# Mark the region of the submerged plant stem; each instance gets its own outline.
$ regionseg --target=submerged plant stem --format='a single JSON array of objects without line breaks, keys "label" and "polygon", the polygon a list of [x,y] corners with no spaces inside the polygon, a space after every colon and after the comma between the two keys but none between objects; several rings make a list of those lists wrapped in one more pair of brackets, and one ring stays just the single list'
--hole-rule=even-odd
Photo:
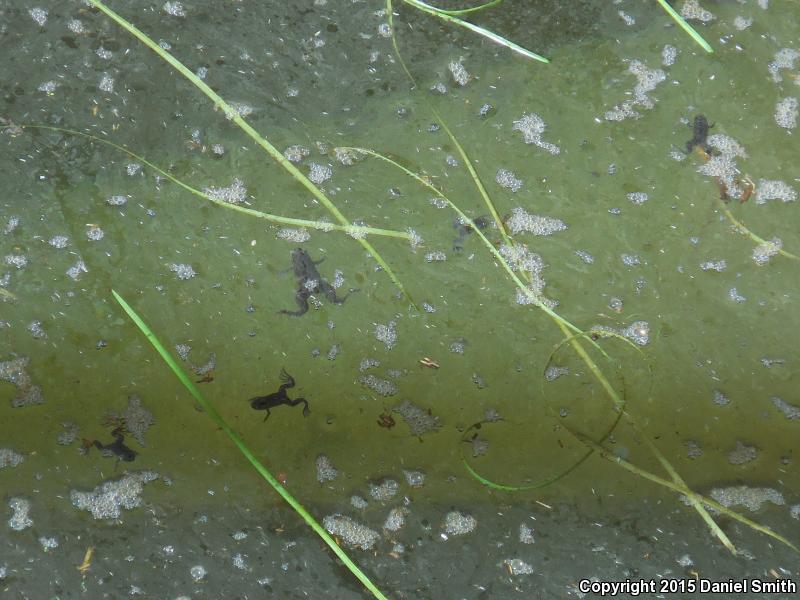
[{"label": "submerged plant stem", "polygon": [[199,390],[136,312],[116,291],[112,290],[113,296],[170,368],[193,397],[214,422],[231,440],[257,471],[291,507],[324,541],[347,567],[378,600],[387,600],[383,594],[347,555],[331,536],[254,455],[241,438],[227,423],[210,402],[203,397]]}]

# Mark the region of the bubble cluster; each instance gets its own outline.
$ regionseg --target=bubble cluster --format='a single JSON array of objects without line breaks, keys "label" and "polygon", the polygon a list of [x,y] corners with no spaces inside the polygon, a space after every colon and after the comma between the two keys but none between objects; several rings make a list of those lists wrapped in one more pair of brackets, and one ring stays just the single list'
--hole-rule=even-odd
[{"label": "bubble cluster", "polygon": [[764,204],[770,200],[781,200],[784,202],[792,202],[796,200],[797,196],[797,192],[789,185],[783,181],[779,180],[772,180],[760,179],[756,189],[755,200],[756,204]]},{"label": "bubble cluster", "polygon": [[7,223],[2,232],[7,235],[11,233],[18,227],[20,223],[20,219],[16,216],[12,216],[8,218]]},{"label": "bubble cluster", "polygon": [[404,470],[403,473],[405,478],[408,485],[414,488],[419,488],[423,486],[425,482],[425,473],[420,471],[412,470]]},{"label": "bubble cluster", "polygon": [[106,198],[106,203],[111,206],[124,206],[127,202],[127,197],[123,195],[113,195]]},{"label": "bubble cluster", "polygon": [[371,368],[377,367],[381,364],[379,360],[372,358],[364,358],[360,363],[359,367],[359,371],[363,372]]},{"label": "bubble cluster", "polygon": [[28,12],[29,16],[42,28],[46,23],[48,15],[48,10],[39,7],[29,8]]},{"label": "bubble cluster", "polygon": [[43,328],[41,322],[37,320],[33,320],[26,328],[31,334],[34,339],[47,339],[48,337],[47,333]]},{"label": "bubble cluster", "polygon": [[527,575],[533,574],[534,572],[533,566],[518,558],[512,558],[503,560],[503,564],[507,570],[512,576]]},{"label": "bubble cluster", "polygon": [[533,537],[534,530],[530,527],[523,523],[519,527],[519,534],[518,538],[520,543],[527,544],[534,544],[534,535]]},{"label": "bubble cluster", "polygon": [[649,198],[648,194],[644,192],[629,192],[626,196],[629,201],[636,205],[640,205],[647,201]]},{"label": "bubble cluster", "polygon": [[228,120],[232,120],[236,117],[241,117],[243,118],[251,115],[254,111],[253,107],[245,103],[239,102],[228,102],[229,107],[226,111],[225,115]]},{"label": "bubble cluster", "polygon": [[358,381],[367,388],[371,389],[380,395],[386,397],[395,395],[397,392],[397,386],[391,381],[379,378],[371,374],[363,375],[358,378]]},{"label": "bubble cluster", "polygon": [[513,122],[512,131],[520,131],[526,144],[532,144],[541,148],[554,155],[558,155],[561,149],[556,145],[542,140],[542,135],[546,128],[546,125],[539,115],[535,113],[525,113],[520,119]]},{"label": "bubble cluster", "polygon": [[28,264],[28,260],[26,256],[21,254],[15,253],[17,254],[9,254],[4,257],[4,261],[7,266],[12,266],[20,270],[25,268]]},{"label": "bubble cluster", "polygon": [[337,513],[323,518],[323,525],[329,533],[342,539],[348,547],[364,550],[369,550],[379,541],[380,537],[379,533],[362,524],[359,523],[349,517]]},{"label": "bubble cluster", "polygon": [[627,71],[637,77],[637,83],[631,93],[634,98],[626,100],[605,113],[604,118],[609,121],[621,121],[627,118],[637,118],[641,116],[634,108],[639,107],[652,110],[654,103],[647,94],[655,89],[657,85],[666,80],[666,73],[660,69],[648,69],[645,64],[637,60],[632,60]]},{"label": "bubble cluster", "polygon": [[667,44],[662,50],[662,66],[672,66],[675,62],[678,52],[677,48],[671,45]]},{"label": "bubble cluster", "polygon": [[782,495],[778,491],[771,488],[756,488],[745,486],[733,486],[725,488],[715,488],[710,491],[710,497],[724,506],[728,508],[735,506],[742,506],[754,512],[760,509],[765,502],[771,502],[777,505],[785,505],[785,501]]},{"label": "bubble cluster", "polygon": [[164,3],[162,7],[162,11],[168,15],[177,17],[181,18],[186,17],[186,13],[184,7],[180,2],[174,1],[169,1]]},{"label": "bubble cluster", "polygon": [[152,471],[139,471],[127,473],[119,479],[106,481],[90,492],[84,492],[73,489],[70,493],[70,500],[76,508],[90,512],[95,519],[116,519],[120,517],[121,508],[130,510],[141,505],[141,496],[144,484],[159,478],[158,474]]},{"label": "bubble cluster", "polygon": [[203,193],[211,198],[233,204],[239,204],[245,201],[247,196],[247,189],[242,180],[235,178],[231,185],[227,187],[207,187],[203,189]]},{"label": "bubble cluster", "polygon": [[15,467],[24,461],[24,456],[9,448],[0,448],[0,470],[9,467]]},{"label": "bubble cluster", "polygon": [[439,262],[446,261],[448,256],[442,251],[434,251],[426,253],[425,258],[426,262]]},{"label": "bubble cluster", "polygon": [[18,357],[8,361],[0,362],[0,380],[6,381],[15,385],[19,394],[11,400],[11,406],[15,408],[32,405],[41,404],[43,400],[41,389],[33,384],[29,374],[27,373],[26,368],[29,362],[29,357]]},{"label": "bubble cluster", "polygon": [[332,464],[328,456],[321,454],[317,456],[315,463],[317,472],[317,481],[321,483],[332,481],[338,476],[339,472]]},{"label": "bubble cluster", "polygon": [[57,444],[65,446],[72,444],[75,440],[79,431],[79,427],[74,422],[69,421],[63,422],[61,424],[65,431],[60,432],[56,440]]},{"label": "bubble cluster", "polygon": [[72,266],[67,269],[66,274],[73,280],[77,281],[82,273],[87,273],[88,269],[84,261],[79,257]]},{"label": "bubble cluster", "polygon": [[684,442],[684,446],[686,449],[686,453],[688,458],[693,459],[699,458],[703,453],[702,448],[698,442],[694,440],[688,440]]},{"label": "bubble cluster", "polygon": [[300,145],[295,145],[285,148],[284,155],[288,160],[292,162],[297,163],[301,161],[310,155],[310,149],[304,146]]},{"label": "bubble cluster", "polygon": [[739,303],[745,302],[746,298],[738,293],[737,288],[733,287],[728,291],[728,297],[733,301]]},{"label": "bubble cluster", "polygon": [[496,181],[500,186],[513,192],[516,192],[520,190],[522,186],[522,180],[518,179],[512,171],[505,169],[498,169],[496,176]]},{"label": "bubble cluster", "polygon": [[729,404],[730,400],[722,391],[718,390],[713,390],[713,402],[718,405],[724,406]]},{"label": "bubble cluster", "polygon": [[506,224],[513,235],[523,232],[527,232],[532,233],[537,236],[545,236],[550,235],[556,232],[565,230],[569,227],[560,219],[530,214],[521,207],[517,207],[512,210],[511,216],[506,220]]},{"label": "bubble cluster", "polygon": [[460,61],[451,61],[448,66],[448,69],[454,82],[461,87],[467,85],[472,78]]},{"label": "bubble cluster", "polygon": [[397,340],[397,333],[396,324],[394,321],[390,321],[386,324],[375,323],[375,330],[374,334],[376,339],[384,343],[387,349],[393,348]]},{"label": "bubble cluster", "polygon": [[127,406],[121,417],[125,424],[125,428],[137,441],[141,446],[145,447],[144,434],[155,422],[153,414],[144,408],[141,403],[141,399],[137,394],[133,394],[129,398]]},{"label": "bubble cluster", "polygon": [[113,77],[107,73],[104,73],[101,78],[98,84],[98,89],[104,92],[109,93],[113,93],[114,87],[115,82]]},{"label": "bubble cluster", "polygon": [[772,239],[761,244],[760,244],[753,250],[752,257],[754,261],[757,265],[762,266],[768,263],[771,257],[777,255],[784,245],[780,238],[774,237]]},{"label": "bubble cluster", "polygon": [[707,137],[707,144],[717,150],[720,154],[713,155],[696,170],[700,173],[715,178],[724,189],[728,197],[736,199],[742,197],[743,191],[738,181],[739,170],[736,164],[736,158],[747,158],[744,147],[732,138],[723,134],[715,134]]},{"label": "bubble cluster", "polygon": [[331,167],[327,165],[323,165],[311,162],[309,166],[309,173],[308,178],[315,184],[319,185],[332,178],[333,172]]},{"label": "bubble cluster", "polygon": [[312,237],[306,228],[295,228],[283,227],[276,234],[276,239],[288,241],[294,243],[304,243]]},{"label": "bubble cluster", "polygon": [[783,48],[777,51],[772,61],[768,65],[768,70],[772,77],[773,81],[777,83],[783,81],[780,71],[783,70],[795,70],[795,62],[800,56],[800,51],[790,48]]},{"label": "bubble cluster", "polygon": [[9,500],[8,506],[12,509],[13,513],[8,522],[9,527],[17,531],[20,531],[33,525],[33,521],[30,517],[29,514],[31,507],[30,501],[21,497],[14,497]]},{"label": "bubble cluster", "polygon": [[778,126],[785,129],[790,130],[794,129],[797,125],[798,111],[798,99],[794,97],[788,97],[779,101],[776,105],[774,116],[775,121]]},{"label": "bubble cluster", "polygon": [[[774,406],[789,420],[796,420],[800,419],[800,407],[791,404],[785,401],[781,397],[775,396],[771,398],[771,400]],[[0,459],[0,466],[2,466],[2,459]]]},{"label": "bubble cluster", "polygon": [[733,22],[734,26],[738,31],[742,31],[750,27],[753,23],[753,19],[737,15]]},{"label": "bubble cluster", "polygon": [[368,483],[369,493],[375,500],[384,501],[390,500],[399,492],[399,484],[396,480],[390,479],[385,479],[377,483]]},{"label": "bubble cluster", "polygon": [[758,452],[757,448],[746,444],[739,440],[736,440],[736,447],[727,454],[727,459],[730,464],[737,465],[745,464],[751,462],[757,458]]},{"label": "bubble cluster", "polygon": [[431,431],[437,431],[441,426],[440,419],[408,400],[404,400],[401,404],[395,406],[392,410],[401,415],[408,426],[412,434],[416,436],[420,436]]},{"label": "bubble cluster", "polygon": [[369,504],[368,504],[367,500],[362,497],[358,495],[354,495],[350,497],[350,502],[353,507],[359,510],[363,510],[367,508]]},{"label": "bubble cluster", "polygon": [[459,535],[463,535],[474,531],[478,524],[476,518],[460,511],[454,510],[446,514],[443,525],[444,530],[446,534],[452,536]]},{"label": "bubble cluster", "polygon": [[727,263],[725,259],[714,261],[707,261],[701,262],[699,266],[701,270],[706,271],[712,270],[715,271],[720,272],[724,271],[727,267]]},{"label": "bubble cluster", "polygon": [[172,263],[168,266],[170,271],[174,272],[179,280],[187,280],[193,278],[198,274],[194,270],[191,265],[184,263]]},{"label": "bubble cluster", "polygon": [[337,147],[333,149],[334,157],[344,166],[352,166],[362,159],[366,155],[361,152],[349,148]]},{"label": "bubble cluster", "polygon": [[409,513],[408,509],[404,507],[398,507],[392,509],[387,516],[382,529],[392,532],[398,531],[405,526],[406,521],[406,517]]},{"label": "bubble cluster", "polygon": [[689,20],[697,20],[704,23],[709,22],[717,18],[712,13],[700,6],[698,0],[686,0],[680,9],[680,13],[683,18]]}]

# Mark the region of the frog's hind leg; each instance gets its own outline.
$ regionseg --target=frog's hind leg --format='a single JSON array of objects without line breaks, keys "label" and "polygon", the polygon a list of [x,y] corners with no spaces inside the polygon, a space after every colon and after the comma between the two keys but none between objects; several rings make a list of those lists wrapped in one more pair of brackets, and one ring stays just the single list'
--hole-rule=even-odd
[{"label": "frog's hind leg", "polygon": [[282,393],[287,389],[294,387],[296,382],[292,376],[286,372],[283,367],[280,375],[280,379],[284,382],[280,387],[279,394]]},{"label": "frog's hind leg", "polygon": [[309,309],[308,298],[311,294],[302,288],[295,294],[295,300],[300,309],[296,311],[291,311],[283,309],[279,311],[282,314],[298,317],[304,315]]},{"label": "frog's hind leg", "polygon": [[310,413],[309,403],[305,398],[300,397],[293,400],[290,400],[288,404],[291,406],[295,406],[301,403],[304,405],[303,412],[304,417],[308,417]]}]

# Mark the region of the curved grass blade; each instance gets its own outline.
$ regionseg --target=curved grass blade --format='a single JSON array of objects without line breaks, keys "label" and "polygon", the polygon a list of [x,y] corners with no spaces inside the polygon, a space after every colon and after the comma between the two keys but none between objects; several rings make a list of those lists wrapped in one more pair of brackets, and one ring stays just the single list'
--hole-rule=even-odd
[{"label": "curved grass blade", "polygon": [[683,19],[666,1],[667,0],[657,0],[660,5],[677,24],[696,42],[708,53],[713,53],[713,49],[696,30]]},{"label": "curved grass blade", "polygon": [[113,296],[188,391],[219,428],[225,433],[258,472],[308,525],[320,536],[336,555],[375,597],[381,600],[387,599],[371,581],[345,553],[328,533],[255,456],[240,437],[227,423],[210,402],[203,397],[197,387],[181,368],[141,318],[116,291],[112,290]]},{"label": "curved grass blade", "polygon": [[[402,0],[407,4],[416,8],[421,11],[435,16],[455,25],[463,27],[472,31],[482,36],[523,56],[545,63],[550,63],[548,59],[526,49],[489,30],[473,24],[453,16],[454,11],[445,11],[421,1],[422,0]],[[481,9],[493,4],[489,3],[490,4],[470,10],[472,11]],[[388,14],[391,22],[391,5],[388,10]]]},{"label": "curved grass blade", "polygon": [[457,16],[473,13],[499,5],[504,0],[490,0],[490,1],[478,6],[464,9],[460,9],[450,10],[444,9],[430,5],[431,8],[444,15]]},{"label": "curved grass blade", "polygon": [[375,235],[402,239],[410,241],[411,236],[408,232],[404,232],[356,225],[345,226],[324,221],[317,221],[280,216],[229,203],[209,195],[187,184],[143,157],[124,147],[108,140],[86,133],[70,129],[41,125],[20,125],[22,129],[35,129],[48,130],[86,138],[99,143],[107,145],[127,155],[157,172],[161,175],[189,192],[223,208],[231,210],[279,224],[316,229],[323,231],[340,231],[352,236]]},{"label": "curved grass blade", "polygon": [[[269,154],[272,159],[276,162],[304,187],[345,227],[353,226],[323,192],[265,138],[257,132],[221,97],[177,59],[157,44],[147,35],[98,0],[88,0],[92,4],[154,52],[200,90],[233,122]],[[389,266],[373,246],[364,238],[355,238],[377,262],[407,299],[418,309],[416,304]]]},{"label": "curved grass blade", "polygon": [[[639,476],[680,493],[696,503],[705,505],[729,517],[742,523],[755,530],[765,534],[782,543],[800,554],[800,549],[783,536],[764,526],[749,519],[711,499],[694,492],[683,484],[667,480],[636,466],[613,454],[587,437],[573,430],[573,435],[592,449],[601,457],[614,463]],[[717,534],[727,539],[723,531],[719,530]],[[729,540],[726,546],[734,547]],[[714,526],[718,531],[719,527]]]},{"label": "curved grass blade", "polygon": [[[751,231],[742,223],[736,219],[724,201],[720,199],[720,207],[725,215],[738,231],[749,237],[753,241],[761,245],[767,245],[770,243],[755,234]],[[782,249],[783,248],[776,248],[777,252],[783,256],[795,260],[800,260],[800,257]]]}]

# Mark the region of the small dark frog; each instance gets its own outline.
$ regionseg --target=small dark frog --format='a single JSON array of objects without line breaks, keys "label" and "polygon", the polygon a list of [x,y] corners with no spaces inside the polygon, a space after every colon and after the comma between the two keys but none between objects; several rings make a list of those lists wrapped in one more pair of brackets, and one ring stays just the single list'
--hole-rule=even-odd
[{"label": "small dark frog", "polygon": [[122,427],[117,427],[111,433],[115,440],[114,442],[107,444],[103,444],[97,440],[88,440],[84,439],[83,446],[87,449],[93,446],[100,450],[105,457],[115,456],[120,460],[127,462],[133,461],[138,453],[124,444],[124,436]]},{"label": "small dark frog", "polygon": [[304,418],[311,414],[307,400],[301,397],[293,400],[288,397],[287,390],[295,386],[295,379],[282,368],[280,378],[283,382],[277,392],[264,396],[254,397],[249,401],[252,408],[256,410],[267,410],[264,422],[269,418],[271,408],[281,405],[295,406],[302,403],[304,405],[303,412]]},{"label": "small dark frog", "polygon": [[321,277],[316,267],[325,259],[314,261],[306,251],[301,248],[297,248],[292,253],[293,272],[298,281],[298,290],[294,298],[300,309],[295,311],[283,310],[279,313],[295,316],[301,316],[309,310],[308,298],[314,293],[323,293],[329,301],[335,304],[343,304],[351,292],[359,290],[352,290],[342,297],[337,297],[335,288],[325,279]]},{"label": "small dark frog", "polygon": [[[455,252],[459,252],[463,251],[465,238],[470,234],[474,232],[474,228],[470,224],[466,223],[459,217],[455,219],[453,224],[457,231],[458,235],[453,242],[453,249]],[[486,215],[473,219],[476,228],[482,231],[490,225],[491,221],[490,217]]]},{"label": "small dark frog", "polygon": [[693,126],[693,138],[686,142],[686,154],[690,154],[695,147],[698,146],[708,155],[712,154],[712,149],[710,145],[708,145],[707,140],[709,129],[714,126],[710,126],[705,115],[695,115]]}]

